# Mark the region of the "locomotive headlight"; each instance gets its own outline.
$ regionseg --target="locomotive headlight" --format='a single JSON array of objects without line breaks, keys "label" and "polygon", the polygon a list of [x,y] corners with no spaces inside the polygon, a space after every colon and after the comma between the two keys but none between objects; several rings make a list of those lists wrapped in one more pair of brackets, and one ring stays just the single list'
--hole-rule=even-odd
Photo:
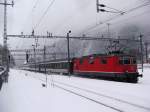
[{"label": "locomotive headlight", "polygon": [[128,73],[128,70],[124,71],[127,73]]}]

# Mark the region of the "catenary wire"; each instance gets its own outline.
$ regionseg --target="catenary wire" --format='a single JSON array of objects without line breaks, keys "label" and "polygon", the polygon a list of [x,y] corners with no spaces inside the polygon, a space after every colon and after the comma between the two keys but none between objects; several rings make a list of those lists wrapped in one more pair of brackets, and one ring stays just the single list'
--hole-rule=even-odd
[{"label": "catenary wire", "polygon": [[51,7],[55,1],[56,0],[52,0],[47,8],[43,14],[40,18],[39,20],[33,29],[37,29],[35,28],[39,27],[40,23],[41,23],[45,16],[48,12]]},{"label": "catenary wire", "polygon": [[103,24],[113,20],[117,18],[127,14],[134,11],[144,7],[150,5],[150,2],[147,2],[143,4],[138,6],[126,11],[125,10],[123,15],[121,14],[119,14],[106,20],[107,21],[101,22],[83,31],[81,31],[83,32],[79,34],[82,34],[84,33],[85,35],[85,32],[89,32],[88,31],[93,29],[101,25],[103,25]]},{"label": "catenary wire", "polygon": [[[126,20],[133,19],[136,17],[142,16],[150,12],[148,11],[150,10],[146,11],[145,11],[137,15],[131,16],[127,18],[120,20],[116,22],[111,23],[111,26],[114,26],[125,23],[128,21]],[[105,27],[107,26],[102,26],[101,29]],[[90,32],[90,31],[89,30],[89,32]]]}]

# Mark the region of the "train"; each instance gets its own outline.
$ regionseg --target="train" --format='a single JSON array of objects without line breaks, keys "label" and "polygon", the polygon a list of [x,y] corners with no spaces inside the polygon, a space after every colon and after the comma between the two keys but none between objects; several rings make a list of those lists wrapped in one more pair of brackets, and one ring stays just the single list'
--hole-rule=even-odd
[{"label": "train", "polygon": [[100,78],[120,80],[133,83],[137,83],[139,77],[142,77],[142,74],[139,74],[137,67],[137,61],[135,56],[128,55],[122,54],[91,54],[93,55],[89,55],[80,57],[71,58],[69,62],[68,59],[58,59],[44,62],[32,63],[28,63],[23,66],[23,69],[26,70],[42,72],[51,73],[61,73],[65,75],[73,75],[78,76],[93,77]]}]

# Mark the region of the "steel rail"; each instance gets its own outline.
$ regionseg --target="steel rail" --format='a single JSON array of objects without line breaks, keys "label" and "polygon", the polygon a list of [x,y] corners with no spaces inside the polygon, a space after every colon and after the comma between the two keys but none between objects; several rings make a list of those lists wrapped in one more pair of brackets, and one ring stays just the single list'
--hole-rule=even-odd
[{"label": "steel rail", "polygon": [[[120,99],[110,96],[102,94],[103,93],[98,93],[94,91],[87,89],[82,88],[72,85],[60,82],[61,81],[54,81],[56,80],[52,81],[57,84],[52,84],[55,86],[59,86],[57,85],[58,84],[64,85],[68,87],[70,87],[76,89],[81,90],[85,92],[94,94],[95,95],[104,97],[110,99],[117,101],[121,103],[127,104],[132,106],[135,107],[149,111],[150,111],[150,108],[148,107],[147,107],[140,105],[130,102]],[[79,96],[81,96],[82,98],[82,96],[87,99],[90,100],[94,100],[94,102],[98,103],[99,101],[93,99],[82,95],[73,91],[70,90],[65,88],[61,87],[61,89],[65,90],[74,94],[78,95],[79,94]],[[41,81],[45,82],[46,81],[40,78],[35,78]],[[122,111],[120,112],[125,112],[121,110],[119,109],[117,110],[120,110],[119,112]],[[48,83],[50,83],[49,81]],[[111,105],[110,107],[112,107]],[[100,103],[101,105],[101,102]]]},{"label": "steel rail", "polygon": [[[116,101],[130,105],[135,107],[149,111],[150,111],[150,108],[148,107],[147,107],[137,104],[127,101],[117,98],[110,96],[100,93],[87,89],[81,88],[73,85],[67,84],[59,81],[55,81],[55,80],[52,82],[59,84],[74,88],[75,89],[81,90],[87,92],[87,93],[91,93],[95,95],[100,96],[111,99]],[[39,79],[39,80],[44,81],[46,80]]]},{"label": "steel rail", "polygon": [[[116,108],[112,106],[110,106],[106,104],[99,101],[93,99],[89,97],[85,96],[73,91],[60,86],[61,85],[53,84],[54,87],[56,87],[65,91],[73,94],[86,99],[93,102],[103,106],[109,108],[118,112],[125,112],[123,110]],[[45,80],[39,78],[33,77],[34,78],[43,82],[45,82]],[[51,83],[49,82],[48,82],[49,84]],[[31,75],[30,77],[32,77]]]},{"label": "steel rail", "polygon": [[150,111],[150,108],[148,107],[143,106],[133,103],[120,99],[110,96],[105,95],[101,93],[96,92],[91,90],[82,88],[72,85],[68,84],[58,81],[53,81],[56,83],[64,85],[70,87],[80,90],[90,93],[94,94],[98,96],[102,96],[108,98],[121,102],[127,104],[140,108],[142,108],[142,109]]},{"label": "steel rail", "polygon": [[116,108],[112,106],[110,106],[106,104],[99,101],[98,101],[86,96],[84,96],[80,94],[70,90],[62,87],[56,84],[54,84],[54,86],[61,89],[73,94],[81,97],[96,103],[104,106],[119,112],[125,112],[123,110]]}]

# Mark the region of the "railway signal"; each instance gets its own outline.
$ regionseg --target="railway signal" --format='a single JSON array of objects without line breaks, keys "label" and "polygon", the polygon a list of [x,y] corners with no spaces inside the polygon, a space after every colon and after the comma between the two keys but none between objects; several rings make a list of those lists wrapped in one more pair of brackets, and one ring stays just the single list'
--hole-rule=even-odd
[{"label": "railway signal", "polygon": [[[118,13],[120,14],[123,15],[125,12],[119,10],[108,6],[103,4],[101,4],[99,3],[99,0],[96,0],[96,8],[97,8],[97,13],[101,12]],[[103,9],[103,8],[106,8],[109,9],[109,10]],[[110,10],[111,9],[111,10]]]}]

